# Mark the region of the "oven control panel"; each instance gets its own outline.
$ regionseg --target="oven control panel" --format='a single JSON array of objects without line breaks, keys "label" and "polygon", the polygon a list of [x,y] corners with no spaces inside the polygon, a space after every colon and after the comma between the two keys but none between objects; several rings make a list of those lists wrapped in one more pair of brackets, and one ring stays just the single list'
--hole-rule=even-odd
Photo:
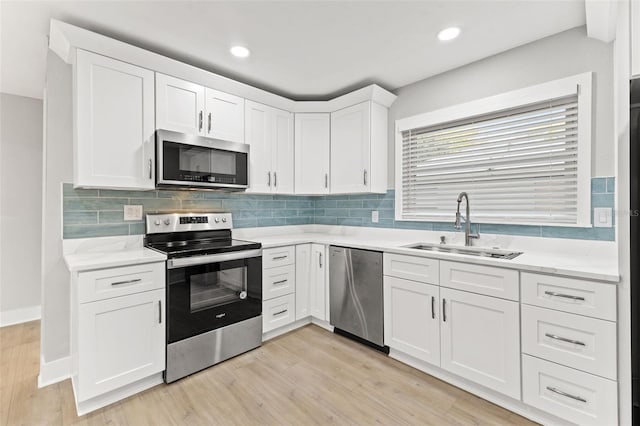
[{"label": "oven control panel", "polygon": [[209,230],[217,230],[232,229],[232,217],[231,213],[171,213],[167,214],[150,214],[146,215],[146,234],[173,232]]}]

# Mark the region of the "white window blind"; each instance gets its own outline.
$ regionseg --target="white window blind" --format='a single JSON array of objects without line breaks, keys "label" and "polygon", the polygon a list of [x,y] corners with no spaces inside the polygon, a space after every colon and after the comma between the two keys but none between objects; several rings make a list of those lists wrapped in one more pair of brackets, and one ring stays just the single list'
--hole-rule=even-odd
[{"label": "white window blind", "polygon": [[401,164],[401,206],[400,219],[450,221],[455,208],[457,195],[462,191],[469,192],[473,222],[536,224],[575,224],[579,223],[578,134],[578,95],[576,94],[502,111],[420,128],[415,128],[402,131]]}]

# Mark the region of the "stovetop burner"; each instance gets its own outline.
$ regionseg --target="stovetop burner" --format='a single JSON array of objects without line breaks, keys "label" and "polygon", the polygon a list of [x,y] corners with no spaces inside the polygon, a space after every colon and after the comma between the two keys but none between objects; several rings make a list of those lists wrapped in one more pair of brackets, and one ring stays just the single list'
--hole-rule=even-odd
[{"label": "stovetop burner", "polygon": [[145,238],[145,246],[164,253],[171,258],[230,252],[257,249],[261,248],[261,244],[253,242],[233,239],[231,234],[232,218],[230,213],[211,213],[205,214],[193,213],[179,214],[161,214],[147,215],[147,232]]}]

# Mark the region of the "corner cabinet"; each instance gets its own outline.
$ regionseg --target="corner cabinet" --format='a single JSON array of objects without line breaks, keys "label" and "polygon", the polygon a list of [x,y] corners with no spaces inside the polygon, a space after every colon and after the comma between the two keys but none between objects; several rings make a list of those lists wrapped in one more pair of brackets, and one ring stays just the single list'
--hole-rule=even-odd
[{"label": "corner cabinet", "polygon": [[387,189],[387,152],[388,146],[387,121],[388,109],[372,101],[366,101],[331,113],[331,177],[330,181],[331,193],[337,194],[344,193],[362,193],[366,192],[385,193]]},{"label": "corner cabinet", "polygon": [[331,191],[329,187],[330,167],[330,113],[296,113],[295,118],[295,186],[296,194],[327,194]]},{"label": "corner cabinet", "polygon": [[155,189],[154,162],[154,73],[144,68],[78,49],[74,71],[74,170],[74,187],[93,187],[123,189]]},{"label": "corner cabinet", "polygon": [[157,128],[218,139],[244,143],[244,99],[236,96],[163,74],[156,73],[156,117]]},{"label": "corner cabinet", "polygon": [[296,320],[300,320],[310,316],[321,321],[328,321],[328,299],[327,294],[328,288],[326,276],[327,265],[326,262],[326,247],[322,244],[302,244],[296,246]]},{"label": "corner cabinet", "polygon": [[260,193],[294,194],[294,126],[292,113],[250,101],[245,101],[245,131],[246,143],[250,145],[249,190],[246,192]]}]

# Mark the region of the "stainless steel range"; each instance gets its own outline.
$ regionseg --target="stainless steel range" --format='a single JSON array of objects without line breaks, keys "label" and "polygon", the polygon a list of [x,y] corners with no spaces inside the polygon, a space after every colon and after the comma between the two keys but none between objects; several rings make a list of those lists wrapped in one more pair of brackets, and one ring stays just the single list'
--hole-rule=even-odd
[{"label": "stainless steel range", "polygon": [[169,383],[261,345],[262,333],[262,252],[260,243],[231,239],[232,217],[230,213],[176,213],[172,214],[150,214],[146,216],[146,227],[145,246],[168,255],[166,276],[167,288],[167,344],[165,382]]}]

